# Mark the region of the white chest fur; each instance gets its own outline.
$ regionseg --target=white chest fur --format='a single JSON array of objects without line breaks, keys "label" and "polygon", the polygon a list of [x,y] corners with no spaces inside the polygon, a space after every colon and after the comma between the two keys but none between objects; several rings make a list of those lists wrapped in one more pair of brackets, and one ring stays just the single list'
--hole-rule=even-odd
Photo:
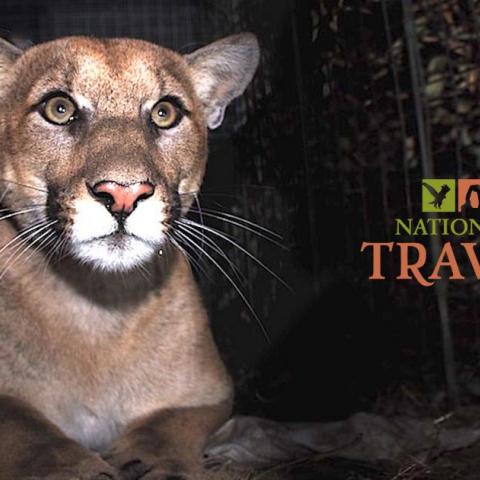
[{"label": "white chest fur", "polygon": [[61,412],[52,419],[62,430],[67,436],[75,440],[84,446],[92,450],[101,451],[108,447],[114,438],[117,437],[123,428],[123,423],[120,419],[119,413],[115,408],[86,406],[78,403],[74,403],[64,407]]}]

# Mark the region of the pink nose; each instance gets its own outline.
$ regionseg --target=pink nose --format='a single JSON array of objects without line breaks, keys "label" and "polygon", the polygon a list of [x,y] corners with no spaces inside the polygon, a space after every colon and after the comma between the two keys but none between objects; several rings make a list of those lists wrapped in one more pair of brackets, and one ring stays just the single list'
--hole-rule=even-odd
[{"label": "pink nose", "polygon": [[140,182],[127,185],[123,185],[113,181],[103,181],[98,183],[90,189],[95,198],[102,203],[113,213],[123,213],[130,214],[136,208],[138,201],[150,197],[154,192],[154,186],[148,182]]}]

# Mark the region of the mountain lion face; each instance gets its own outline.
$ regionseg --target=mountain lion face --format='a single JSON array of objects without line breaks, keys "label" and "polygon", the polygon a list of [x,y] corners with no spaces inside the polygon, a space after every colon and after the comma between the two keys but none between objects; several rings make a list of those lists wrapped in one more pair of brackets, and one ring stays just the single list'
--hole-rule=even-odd
[{"label": "mountain lion face", "polygon": [[199,190],[205,168],[207,152],[206,129],[219,127],[228,103],[243,92],[252,77],[258,62],[258,48],[255,38],[249,34],[241,34],[219,41],[185,56],[140,40],[109,39],[105,40],[71,37],[39,45],[23,52],[3,41],[0,48],[0,198],[19,234],[40,249],[57,243],[78,260],[108,271],[129,270],[152,258],[168,240],[172,219],[185,213]]}]

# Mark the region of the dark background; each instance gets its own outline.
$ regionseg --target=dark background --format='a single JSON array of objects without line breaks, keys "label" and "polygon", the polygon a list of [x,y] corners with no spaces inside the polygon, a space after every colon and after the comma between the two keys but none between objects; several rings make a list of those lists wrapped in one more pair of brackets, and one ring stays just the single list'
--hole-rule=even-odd
[{"label": "dark background", "polygon": [[[230,107],[224,126],[210,135],[211,156],[201,199],[202,205],[239,215],[281,234],[286,250],[234,226],[205,218],[207,223],[233,235],[238,241],[293,287],[293,293],[237,249],[226,243],[221,246],[246,278],[239,284],[267,331],[270,342],[229,281],[203,255],[199,259],[208,274],[198,273],[220,350],[237,383],[237,411],[286,420],[340,419],[358,410],[396,411],[410,404],[439,407],[445,404],[443,359],[436,292],[411,283],[393,281],[399,266],[395,256],[385,261],[386,282],[369,282],[370,255],[359,253],[362,241],[393,241],[393,219],[419,215],[422,171],[419,138],[423,135],[429,160],[438,177],[479,177],[478,88],[477,66],[479,50],[478,1],[409,1],[274,0],[173,0],[27,1],[0,0],[0,24],[6,36],[35,43],[67,35],[126,36],[146,39],[186,53],[220,37],[246,30],[257,34],[262,50],[260,69],[245,95]],[[471,279],[449,287],[446,291],[461,402],[475,401],[479,338],[477,283]],[[413,24],[416,50],[415,85],[405,28]],[[418,131],[418,114],[426,124],[426,132]],[[231,275],[228,265],[218,255],[214,256]]]}]

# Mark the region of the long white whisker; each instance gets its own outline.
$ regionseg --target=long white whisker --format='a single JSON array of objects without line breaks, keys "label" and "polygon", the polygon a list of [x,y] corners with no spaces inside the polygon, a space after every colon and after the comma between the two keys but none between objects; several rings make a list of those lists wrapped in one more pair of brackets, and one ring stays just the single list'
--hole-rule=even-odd
[{"label": "long white whisker", "polygon": [[[32,233],[25,239],[21,241],[20,245],[16,247],[14,251],[7,260],[5,264],[4,268],[0,276],[0,280],[2,279],[10,267],[14,263],[26,252],[35,244],[47,235],[51,233],[48,230],[31,242],[30,243],[30,239],[33,238],[41,232],[47,229],[54,224],[58,222],[58,220],[52,220],[36,230]],[[26,244],[25,248],[21,248]],[[20,248],[22,250],[19,252]]]},{"label": "long white whisker", "polygon": [[5,188],[3,192],[0,197],[0,204],[3,201],[6,196],[8,192],[8,188]]},{"label": "long white whisker", "polygon": [[[22,265],[26,264],[31,257],[37,252],[38,252],[43,248],[45,248],[55,242],[56,236],[54,231],[50,231],[46,237],[40,244],[33,248],[29,255],[25,258],[21,264]],[[32,244],[34,243],[33,241]]]},{"label": "long white whisker", "polygon": [[199,224],[191,220],[185,219],[180,219],[180,221],[183,225],[188,224],[192,228],[200,229],[205,230],[219,237],[228,242],[237,248],[244,253],[250,258],[263,268],[288,289],[291,291],[291,287],[282,279],[254,255],[252,253],[236,242],[229,236],[216,230],[214,228]]},{"label": "long white whisker", "polygon": [[[200,223],[203,225],[204,224],[202,208],[201,208],[198,196],[197,192],[196,194],[195,192],[194,199],[197,207],[196,210],[198,214],[200,219]],[[202,238],[201,243],[202,247],[204,245],[204,241]]]},{"label": "long white whisker", "polygon": [[207,236],[202,231],[196,230],[189,226],[178,220],[175,220],[176,226],[200,241],[202,248],[205,244],[221,256],[228,264],[234,273],[237,279],[242,283],[246,281],[245,277],[240,271],[234,263],[221,248],[217,243]]},{"label": "long white whisker", "polygon": [[70,252],[68,246],[68,238],[65,234],[64,237],[59,246],[58,251],[56,254],[57,259],[57,262],[59,262],[70,255]]},{"label": "long white whisker", "polygon": [[37,187],[31,185],[25,184],[11,180],[0,178],[0,182],[4,182],[13,184],[19,186],[31,189],[45,193],[48,193],[48,190]]},{"label": "long white whisker", "polygon": [[[227,279],[236,291],[250,312],[257,322],[261,329],[266,339],[270,344],[270,338],[263,324],[253,308],[241,290],[233,280],[217,261],[207,252],[202,248],[204,254],[220,271]],[[175,234],[178,235],[195,248],[201,248],[198,244],[189,238],[188,236],[181,232],[175,230]]]},{"label": "long white whisker", "polygon": [[46,256],[43,268],[42,274],[45,275],[50,264],[54,259],[55,256],[57,256],[57,259],[60,260],[62,251],[67,241],[67,236],[64,230],[60,235],[57,240],[49,250]]},{"label": "long white whisker", "polygon": [[[14,253],[20,249],[24,245],[27,243],[39,233],[43,231],[53,224],[57,222],[57,219],[49,222],[43,221],[23,231],[0,249],[0,254],[11,244],[16,240],[18,240],[19,245],[16,245],[15,248]],[[25,238],[21,239],[27,232],[29,234]]]},{"label": "long white whisker", "polygon": [[[7,214],[2,217],[0,217],[0,221],[16,216],[34,211],[44,208],[40,206],[35,206],[37,207],[33,207],[19,211]],[[9,211],[7,208],[5,211]]]},{"label": "long white whisker", "polygon": [[209,281],[213,281],[212,280],[206,271],[200,263],[200,262],[196,260],[193,256],[188,253],[173,236],[166,232],[167,233],[167,237],[172,244],[182,253],[187,260],[188,261],[192,263]]},{"label": "long white whisker", "polygon": [[246,225],[244,225],[238,222],[233,221],[229,219],[214,215],[207,213],[209,212],[204,212],[203,215],[210,217],[215,218],[227,224],[234,225],[260,237],[275,245],[284,250],[289,250],[286,246],[279,242],[260,232]]},{"label": "long white whisker", "polygon": [[[262,226],[257,223],[235,215],[217,210],[202,207],[202,215],[218,219],[244,228],[255,233],[259,233],[254,230],[247,229],[245,225],[238,224],[238,222],[242,222],[265,232],[281,240],[283,239],[282,236],[265,227]],[[195,207],[191,207],[190,210],[198,213]],[[284,248],[284,245],[279,244]]]},{"label": "long white whisker", "polygon": [[[38,208],[45,207],[45,204],[43,203],[29,203],[25,205],[19,205],[19,207],[23,208],[36,207]],[[15,212],[19,210],[12,210],[12,208],[10,207],[2,207],[4,208],[0,208],[0,212],[7,212],[5,211]],[[3,195],[0,199],[0,204],[3,199]]]},{"label": "long white whisker", "polygon": [[61,245],[65,238],[65,231],[62,231],[62,232],[58,237],[54,243],[49,249],[45,258],[47,264],[49,263],[59,249]]},{"label": "long white whisker", "polygon": [[0,254],[4,252],[8,247],[19,240],[24,236],[30,233],[31,231],[46,225],[46,221],[42,221],[30,227],[29,227],[18,234],[12,239],[0,248]]}]

